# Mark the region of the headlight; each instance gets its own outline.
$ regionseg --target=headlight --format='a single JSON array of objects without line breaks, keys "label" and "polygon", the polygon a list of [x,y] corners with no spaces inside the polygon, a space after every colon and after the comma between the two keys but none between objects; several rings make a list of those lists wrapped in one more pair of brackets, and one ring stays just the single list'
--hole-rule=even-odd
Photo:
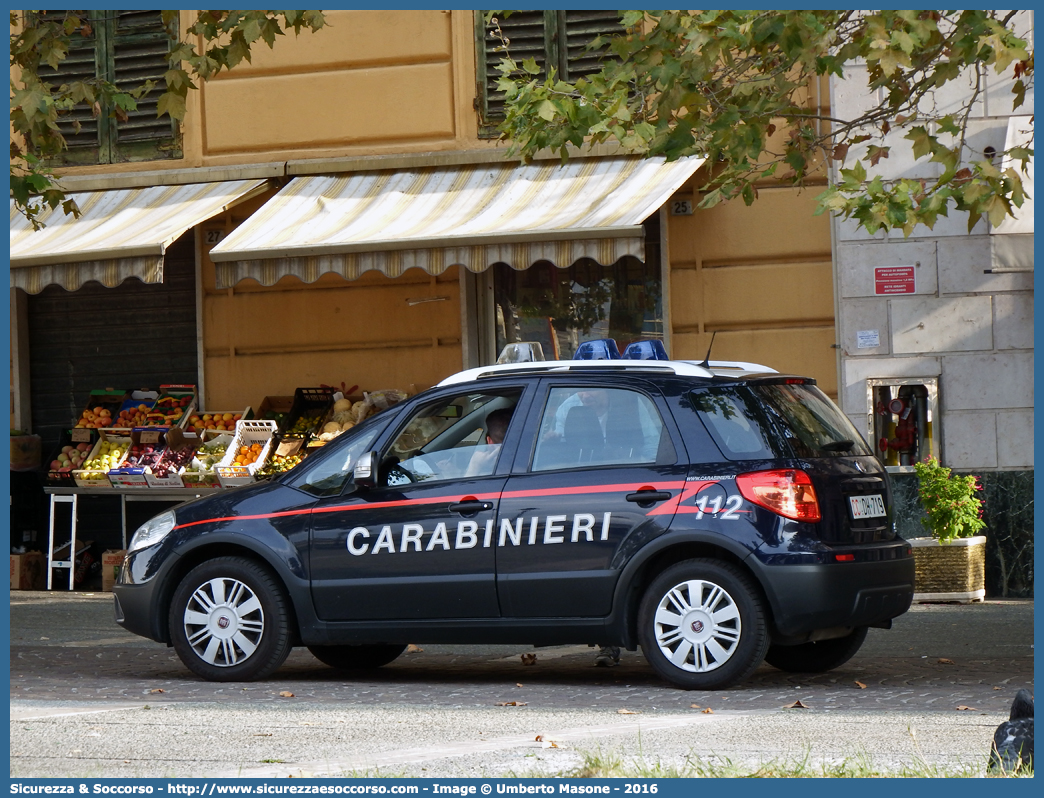
[{"label": "headlight", "polygon": [[174,510],[168,510],[152,518],[139,527],[133,536],[128,549],[128,553],[151,546],[160,542],[176,525],[176,516]]}]

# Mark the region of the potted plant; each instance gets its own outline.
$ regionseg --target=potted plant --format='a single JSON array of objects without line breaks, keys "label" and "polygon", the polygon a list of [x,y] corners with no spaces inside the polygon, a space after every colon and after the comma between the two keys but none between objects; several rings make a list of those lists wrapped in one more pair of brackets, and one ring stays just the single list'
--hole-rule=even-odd
[{"label": "potted plant", "polygon": [[914,601],[955,601],[967,603],[982,600],[985,595],[985,537],[977,534],[987,526],[982,518],[982,500],[976,493],[981,490],[977,477],[970,475],[954,475],[949,468],[943,467],[936,458],[930,457],[914,465],[918,481],[918,494],[925,511],[922,523],[932,537],[911,539],[916,568]]}]

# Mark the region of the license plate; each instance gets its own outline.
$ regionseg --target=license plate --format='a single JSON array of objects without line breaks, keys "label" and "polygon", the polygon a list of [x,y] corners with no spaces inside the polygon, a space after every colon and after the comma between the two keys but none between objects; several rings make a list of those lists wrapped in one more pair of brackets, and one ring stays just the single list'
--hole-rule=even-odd
[{"label": "license plate", "polygon": [[857,519],[886,516],[886,510],[882,495],[867,495],[865,496],[855,496],[849,497],[850,506],[853,519]]}]

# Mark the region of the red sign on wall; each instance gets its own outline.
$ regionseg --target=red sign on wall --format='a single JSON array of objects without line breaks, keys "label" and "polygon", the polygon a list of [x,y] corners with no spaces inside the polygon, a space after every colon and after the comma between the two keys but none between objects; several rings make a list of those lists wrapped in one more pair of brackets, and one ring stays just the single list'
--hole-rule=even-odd
[{"label": "red sign on wall", "polygon": [[915,293],[915,269],[913,265],[903,266],[879,267],[875,268],[875,295],[910,294]]}]

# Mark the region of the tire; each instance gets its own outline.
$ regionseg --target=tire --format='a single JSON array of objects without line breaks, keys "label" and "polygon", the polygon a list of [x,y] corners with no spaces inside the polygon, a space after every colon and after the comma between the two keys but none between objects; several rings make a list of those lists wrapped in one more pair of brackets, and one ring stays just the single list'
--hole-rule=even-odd
[{"label": "tire", "polygon": [[750,675],[762,661],[769,644],[766,620],[759,593],[749,576],[731,564],[711,559],[691,559],[671,566],[653,580],[643,596],[638,615],[638,636],[644,655],[658,675],[677,687],[694,690],[716,690],[735,684]]},{"label": "tire", "polygon": [[784,671],[799,673],[819,673],[833,670],[851,659],[857,652],[867,636],[868,627],[863,626],[854,628],[851,634],[844,637],[806,643],[794,646],[770,645],[765,660],[772,666]]},{"label": "tire", "polygon": [[292,647],[290,606],[281,585],[267,569],[254,561],[238,557],[221,557],[203,563],[191,570],[176,588],[169,613],[169,628],[174,649],[188,670],[209,681],[250,681],[264,678],[271,674],[284,662]]},{"label": "tire", "polygon": [[374,669],[390,663],[394,660],[405,650],[406,646],[399,644],[373,644],[369,645],[343,645],[309,646],[308,650],[319,660],[330,667],[341,670],[366,669]]}]

